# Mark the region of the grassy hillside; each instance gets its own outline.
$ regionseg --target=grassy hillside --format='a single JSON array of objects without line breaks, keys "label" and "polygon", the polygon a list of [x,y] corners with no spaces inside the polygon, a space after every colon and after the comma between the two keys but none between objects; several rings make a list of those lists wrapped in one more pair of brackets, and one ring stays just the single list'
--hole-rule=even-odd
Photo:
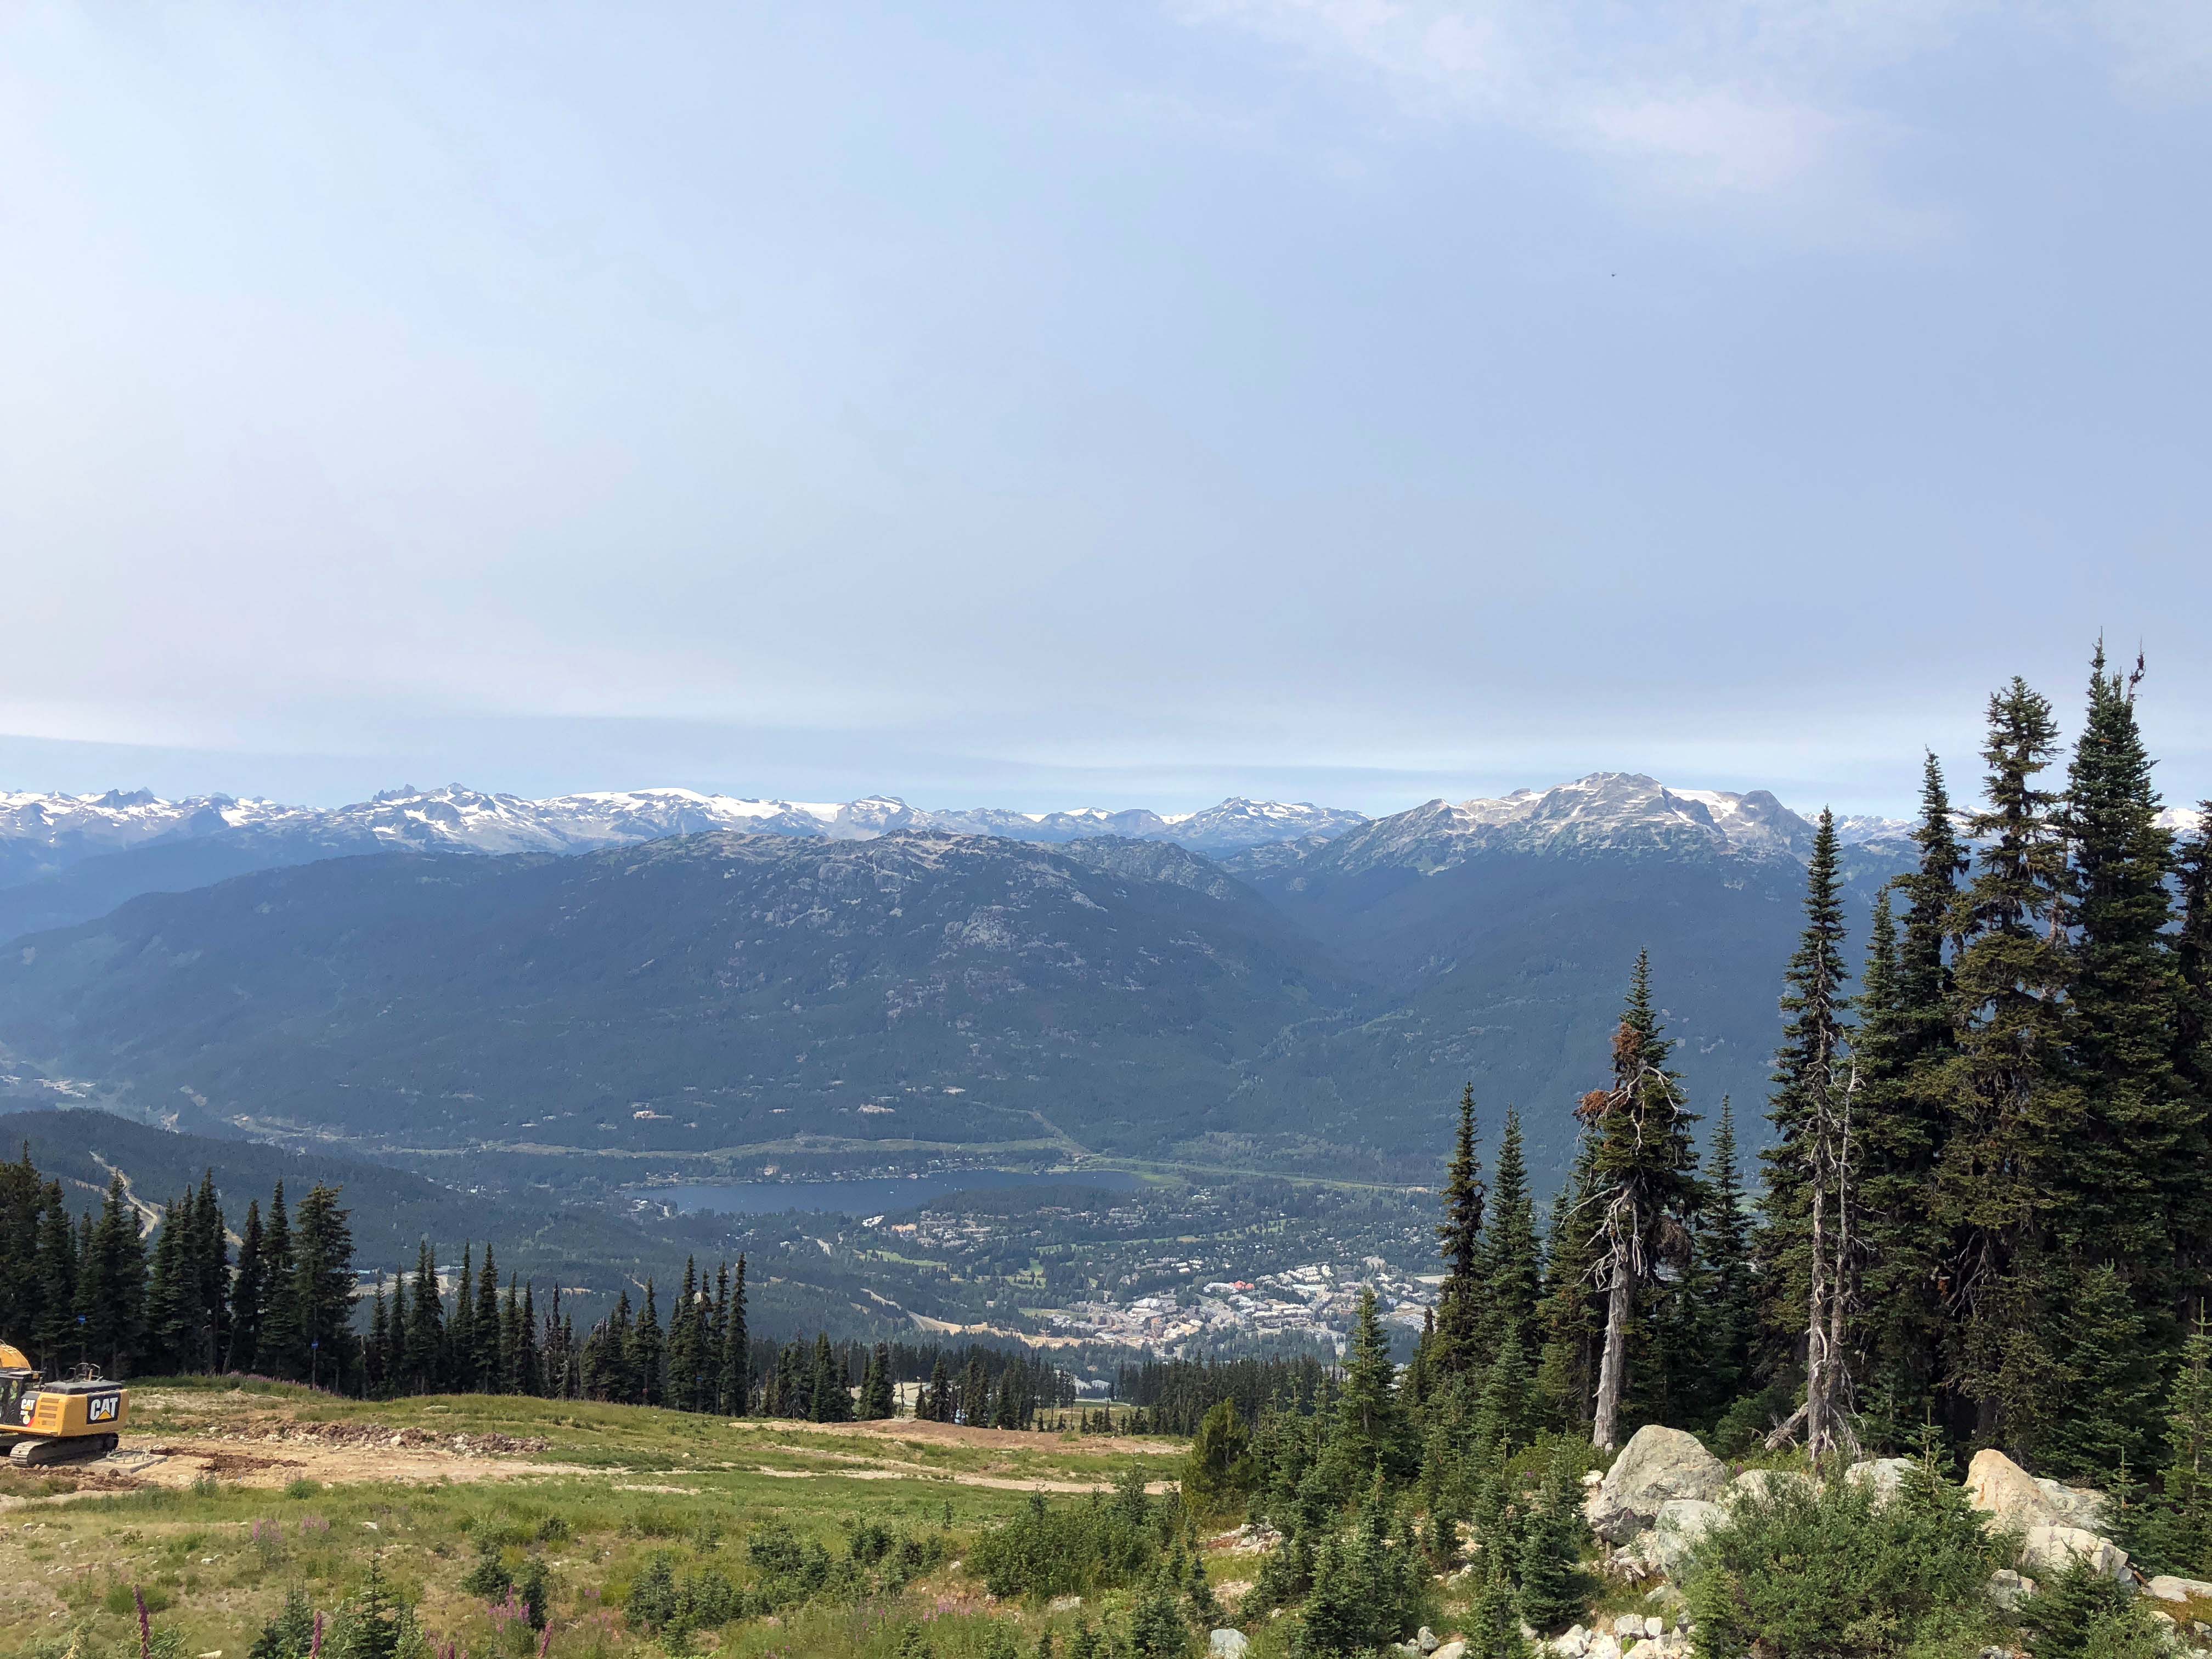
[{"label": "grassy hillside", "polygon": [[[1130,1468],[1156,1490],[1179,1471],[1180,1443],[967,1430],[907,1422],[834,1428],[692,1417],[641,1408],[457,1396],[364,1407],[279,1385],[192,1387],[141,1386],[122,1456],[82,1470],[0,1474],[0,1653],[61,1655],[75,1638],[81,1659],[138,1651],[134,1591],[144,1596],[164,1651],[239,1659],[295,1588],[326,1616],[364,1587],[373,1564],[428,1636],[477,1656],[537,1652],[535,1632],[501,1629],[489,1595],[464,1584],[488,1552],[511,1577],[544,1565],[554,1654],[661,1654],[631,1593],[664,1557],[676,1583],[712,1573],[775,1613],[747,1615],[690,1641],[732,1655],[890,1656],[917,1626],[939,1659],[997,1652],[992,1638],[1018,1632],[1023,1655],[1048,1625],[1066,1636],[1079,1615],[1034,1604],[993,1604],[961,1563],[981,1530],[1030,1503],[1032,1490],[1071,1493],[1110,1486]],[[829,1564],[820,1589],[804,1591],[811,1569],[779,1572],[774,1551],[787,1528],[799,1553]],[[1127,1592],[1091,1597],[1081,1617],[1118,1620]],[[1224,1555],[1211,1564],[1218,1580],[1251,1576]]]}]

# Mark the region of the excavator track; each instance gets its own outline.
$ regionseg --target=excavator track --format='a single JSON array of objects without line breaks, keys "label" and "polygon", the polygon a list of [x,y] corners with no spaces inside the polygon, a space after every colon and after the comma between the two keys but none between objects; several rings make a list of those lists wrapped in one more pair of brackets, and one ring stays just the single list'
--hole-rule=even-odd
[{"label": "excavator track", "polygon": [[105,1455],[115,1449],[119,1441],[115,1435],[98,1435],[52,1439],[19,1440],[8,1452],[9,1463],[21,1467],[43,1467],[87,1461]]}]

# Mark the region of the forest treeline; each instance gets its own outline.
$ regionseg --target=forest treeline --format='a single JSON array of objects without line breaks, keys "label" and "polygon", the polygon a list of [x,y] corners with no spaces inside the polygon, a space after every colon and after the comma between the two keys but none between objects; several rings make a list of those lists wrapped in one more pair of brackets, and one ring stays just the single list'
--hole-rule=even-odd
[{"label": "forest treeline", "polygon": [[651,1279],[634,1308],[628,1292],[580,1335],[556,1287],[541,1306],[534,1285],[501,1275],[493,1248],[465,1245],[459,1271],[441,1270],[427,1240],[411,1274],[379,1275],[364,1297],[340,1189],[319,1184],[291,1211],[279,1182],[265,1210],[256,1198],[234,1235],[210,1172],[151,1220],[116,1173],[97,1214],[73,1215],[60,1182],[37,1170],[27,1151],[0,1169],[0,1334],[20,1344],[51,1374],[89,1362],[110,1376],[253,1373],[371,1397],[446,1391],[519,1394],[831,1421],[893,1416],[899,1382],[918,1382],[917,1414],[1021,1429],[1078,1399],[1074,1376],[1033,1356],[988,1346],[779,1340],[748,1331],[744,1259],[720,1266],[708,1284],[691,1261],[665,1320]]}]

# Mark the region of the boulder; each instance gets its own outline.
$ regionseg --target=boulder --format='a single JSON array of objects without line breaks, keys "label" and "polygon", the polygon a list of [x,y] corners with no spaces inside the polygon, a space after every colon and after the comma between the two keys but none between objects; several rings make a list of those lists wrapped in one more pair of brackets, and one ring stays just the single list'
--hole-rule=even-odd
[{"label": "boulder", "polygon": [[1638,1430],[1620,1452],[1595,1492],[1586,1500],[1586,1513],[1594,1531],[1611,1543],[1620,1543],[1650,1526],[1665,1502],[1682,1498],[1710,1502],[1718,1497],[1728,1483],[1727,1469],[1692,1434],[1652,1424]]},{"label": "boulder", "polygon": [[1664,1659],[1664,1650],[1660,1641],[1655,1638],[1640,1638],[1626,1650],[1625,1659]]},{"label": "boulder", "polygon": [[1895,1496],[1901,1488],[1906,1475],[1915,1466],[1914,1460],[1907,1457],[1892,1457],[1863,1461],[1852,1465],[1845,1471],[1845,1479],[1853,1484],[1870,1487],[1877,1506]]},{"label": "boulder", "polygon": [[2026,1533],[2036,1527],[2062,1525],[2059,1513],[2039,1484],[2015,1463],[1995,1449],[1984,1449],[1972,1459],[1966,1484],[1970,1501],[1973,1508],[1991,1515],[1999,1528]]},{"label": "boulder", "polygon": [[1225,1628],[1213,1630],[1210,1634],[1208,1650],[1209,1659],[1243,1659],[1249,1646],[1249,1639],[1241,1631]]},{"label": "boulder", "polygon": [[[1647,1553],[1667,1578],[1678,1581],[1693,1548],[1712,1528],[1728,1524],[1728,1511],[1717,1503],[1692,1498],[1676,1498],[1662,1504],[1653,1522]],[[1656,1615],[1648,1618],[1645,1635],[1660,1635],[1664,1625]]]},{"label": "boulder", "polygon": [[1430,1659],[1464,1659],[1467,1652],[1467,1643],[1463,1640],[1455,1640],[1443,1644]]},{"label": "boulder", "polygon": [[2068,1486],[2049,1478],[2036,1477],[2035,1483],[2056,1516],[2056,1523],[2103,1534],[2109,1530],[2106,1521],[2106,1495],[2093,1489]]},{"label": "boulder", "polygon": [[2127,1553],[2108,1540],[2083,1528],[2040,1524],[2027,1529],[2021,1553],[2022,1565],[2036,1576],[2054,1578],[2062,1575],[2074,1560],[2086,1561],[2097,1573],[2124,1583],[2130,1583]]},{"label": "boulder", "polygon": [[1590,1633],[1578,1622],[1559,1637],[1553,1638],[1547,1645],[1551,1652],[1561,1656],[1561,1659],[1585,1659],[1590,1646]]},{"label": "boulder", "polygon": [[1083,1598],[1079,1595],[1066,1595],[1054,1598],[1048,1604],[1048,1612],[1054,1613],[1080,1610],[1083,1606]]},{"label": "boulder", "polygon": [[2181,1602],[2195,1600],[2212,1601],[2212,1582],[2186,1578],[2168,1575],[2158,1575],[2148,1579],[2145,1587],[2147,1594],[2154,1600],[2169,1602]]},{"label": "boulder", "polygon": [[2004,1611],[2014,1612],[2038,1590],[2035,1582],[2008,1568],[1993,1572],[1988,1583],[1988,1591],[1990,1601]]},{"label": "boulder", "polygon": [[1433,1655],[1440,1646],[1439,1639],[1430,1627],[1424,1626],[1419,1628],[1415,1639],[1415,1644],[1424,1656]]},{"label": "boulder", "polygon": [[1744,1470],[1734,1478],[1728,1490],[1729,1495],[1741,1494],[1756,1501],[1769,1501],[1785,1491],[1816,1488],[1817,1484],[1809,1476],[1796,1471],[1755,1468]]}]

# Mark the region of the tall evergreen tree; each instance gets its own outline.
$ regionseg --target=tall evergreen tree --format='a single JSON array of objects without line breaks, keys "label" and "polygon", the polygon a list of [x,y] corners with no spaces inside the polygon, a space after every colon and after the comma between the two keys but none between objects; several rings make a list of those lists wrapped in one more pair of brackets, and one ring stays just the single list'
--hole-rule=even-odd
[{"label": "tall evergreen tree", "polygon": [[462,1265],[454,1287],[451,1310],[446,1321],[447,1351],[441,1366],[443,1386],[459,1392],[474,1389],[476,1343],[473,1322],[476,1277],[472,1243],[465,1241]]},{"label": "tall evergreen tree", "polygon": [[190,1260],[190,1192],[170,1204],[155,1237],[143,1309],[144,1338],[141,1362],[147,1370],[157,1372],[181,1372],[191,1368],[198,1322],[196,1265]]},{"label": "tall evergreen tree", "polygon": [[683,1287],[669,1326],[669,1405],[687,1412],[702,1410],[702,1394],[712,1380],[706,1373],[704,1321],[700,1305],[696,1260],[687,1256]]},{"label": "tall evergreen tree", "polygon": [[1769,1113],[1778,1142],[1765,1155],[1765,1281],[1771,1316],[1779,1331],[1797,1331],[1806,1399],[1791,1427],[1802,1424],[1805,1443],[1817,1462],[1856,1444],[1846,1419],[1852,1391],[1846,1361],[1846,1328],[1854,1291],[1851,1280],[1853,1209],[1852,1079],[1849,1074],[1844,1016],[1849,1006],[1842,949],[1846,933],[1833,813],[1823,808],[1808,861],[1803,934],[1784,974],[1784,1037],[1777,1054]]},{"label": "tall evergreen tree", "polygon": [[120,1173],[115,1174],[106,1190],[100,1215],[81,1253],[76,1300],[81,1355],[102,1367],[110,1376],[129,1376],[143,1340],[143,1313],[147,1265],[137,1215]]},{"label": "tall evergreen tree", "polygon": [[1597,1254],[1596,1223],[1601,1208],[1596,1178],[1596,1136],[1584,1132],[1568,1180],[1554,1196],[1547,1224],[1544,1296],[1539,1311],[1543,1334],[1536,1382],[1537,1394],[1554,1426],[1563,1429],[1586,1427],[1589,1421],[1603,1334],[1604,1304],[1595,1293]]},{"label": "tall evergreen tree", "polygon": [[275,1186],[263,1233],[259,1275],[262,1292],[260,1328],[256,1346],[256,1367],[263,1373],[284,1378],[304,1378],[308,1370],[307,1336],[301,1322],[301,1307],[294,1291],[296,1265],[291,1225],[282,1182]]},{"label": "tall evergreen tree", "polygon": [[1427,1364],[1445,1376],[1459,1376],[1480,1371],[1484,1358],[1480,1350],[1485,1312],[1480,1269],[1486,1196],[1477,1152],[1478,1142],[1473,1085],[1468,1084],[1461,1097],[1453,1154],[1449,1164],[1443,1193],[1444,1218],[1436,1230],[1447,1272],[1437,1301],[1437,1334],[1425,1358]]},{"label": "tall evergreen tree", "polygon": [[229,1369],[249,1373],[257,1370],[261,1327],[265,1310],[265,1243],[258,1200],[250,1200],[241,1237],[236,1271],[231,1285]]},{"label": "tall evergreen tree", "polygon": [[1487,1222],[1482,1231],[1477,1255],[1484,1317],[1481,1350],[1495,1355],[1510,1335],[1527,1357],[1539,1354],[1543,1342],[1537,1312],[1542,1292],[1542,1257],[1525,1158],[1522,1127],[1517,1110],[1509,1107],[1503,1128]]},{"label": "tall evergreen tree", "polygon": [[356,1343],[352,1328],[355,1279],[349,1212],[338,1206],[339,1190],[318,1182],[301,1203],[298,1213],[290,1299],[296,1307],[296,1322],[307,1350],[306,1379],[319,1387],[343,1388],[357,1367]]},{"label": "tall evergreen tree", "polygon": [[656,1406],[663,1404],[666,1363],[665,1338],[658,1316],[656,1291],[653,1279],[647,1278],[644,1302],[630,1333],[628,1349],[632,1401],[641,1405]]},{"label": "tall evergreen tree", "polygon": [[1957,1051],[1946,1066],[1950,1116],[1936,1186],[1937,1222],[1950,1234],[1949,1285],[1960,1392],[1974,1406],[1971,1432],[2025,1456],[2047,1425],[2055,1364],[2044,1334],[2051,1263],[2042,1249],[2059,1158],[2079,1116],[2079,1093],[2069,1077],[2065,992],[2072,973],[2061,905],[2067,878],[2066,851],[2056,811],[2057,798],[2037,781],[2057,752],[2056,730],[2048,702],[2017,678],[1990,700],[1985,805],[1968,823],[1978,849],[1973,878],[1954,904],[1952,932],[1962,941],[1952,967],[1952,996]]},{"label": "tall evergreen tree", "polygon": [[488,1239],[483,1260],[478,1273],[470,1325],[471,1345],[469,1386],[488,1393],[497,1388],[501,1372],[501,1322],[499,1302],[499,1285],[493,1244]]},{"label": "tall evergreen tree", "polygon": [[1593,1226],[1594,1249],[1606,1298],[1606,1323],[1592,1421],[1592,1443],[1608,1451],[1617,1444],[1631,1363],[1631,1328],[1637,1317],[1638,1294],[1663,1262],[1687,1263],[1690,1222],[1700,1206],[1700,1191],[1691,1133],[1695,1115],[1687,1111],[1680,1079],[1665,1066],[1668,1050],[1651,999],[1648,954],[1640,953],[1613,1045],[1612,1087],[1586,1094],[1577,1112],[1595,1132],[1593,1176],[1601,1209]]},{"label": "tall evergreen tree", "polygon": [[1708,1165],[1708,1200],[1695,1239],[1698,1285],[1701,1299],[1696,1322],[1705,1382],[1699,1403],[1707,1413],[1723,1409],[1751,1389],[1759,1311],[1751,1242],[1731,1102],[1723,1096]]},{"label": "tall evergreen tree", "polygon": [[732,1279],[721,1367],[722,1410],[733,1417],[747,1415],[751,1408],[752,1382],[747,1313],[746,1261],[741,1254]]},{"label": "tall evergreen tree", "polygon": [[2100,644],[2093,668],[2086,719],[2069,771],[2063,818],[2070,859],[2068,899],[2074,933],[2068,1030],[2081,1097],[2079,1115],[2066,1132],[2066,1156],[2051,1160],[2057,1243],[2074,1261],[2113,1261],[2158,1325],[2154,1340],[2178,1344],[2180,1331],[2167,1315],[2185,1287],[2176,1282],[2176,1242],[2168,1228],[2178,1200],[2185,1203],[2203,1187],[2205,1172],[2186,1157],[2194,1115],[2173,1066],[2172,1034],[2179,1012],[2181,981],[2169,938],[2172,836],[2158,823],[2160,805],[2136,717],[2134,691],[2140,673],[2107,672]]},{"label": "tall evergreen tree", "polygon": [[75,1312],[80,1258],[70,1215],[58,1180],[46,1182],[37,1237],[33,1314],[26,1333],[38,1353],[42,1370],[57,1370],[77,1340]]},{"label": "tall evergreen tree", "polygon": [[[2179,851],[2180,918],[2173,942],[2178,983],[2172,1044],[2174,1075],[2190,1105],[2191,1118],[2182,1160],[2198,1172],[2212,1169],[2212,799],[2199,803],[2196,829]],[[2174,1194],[2167,1226],[2175,1243],[2177,1272],[2201,1299],[2212,1287],[2212,1180],[2199,1178],[2185,1192]]]},{"label": "tall evergreen tree", "polygon": [[525,1282],[518,1325],[513,1386],[514,1392],[527,1395],[543,1395],[548,1393],[544,1371],[544,1357],[538,1338],[532,1284]]},{"label": "tall evergreen tree", "polygon": [[[852,1420],[852,1405],[845,1368],[824,1333],[818,1333],[812,1355],[809,1416],[814,1421],[841,1422]],[[971,1420],[986,1421],[989,1415],[988,1406],[979,1407]]]},{"label": "tall evergreen tree", "polygon": [[418,1241],[418,1252],[404,1350],[404,1371],[407,1388],[416,1393],[437,1392],[446,1385],[445,1370],[447,1346],[443,1305],[433,1244],[428,1239]]}]

